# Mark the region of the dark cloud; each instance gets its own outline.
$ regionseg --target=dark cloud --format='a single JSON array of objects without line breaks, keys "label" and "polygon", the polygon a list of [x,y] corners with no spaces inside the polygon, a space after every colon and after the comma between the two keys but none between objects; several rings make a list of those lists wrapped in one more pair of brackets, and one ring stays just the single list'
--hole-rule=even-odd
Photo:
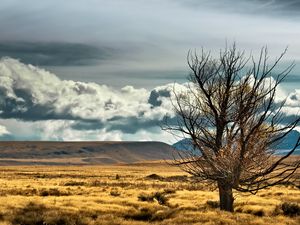
[{"label": "dark cloud", "polygon": [[289,83],[298,83],[299,85],[300,80],[300,76],[298,75],[293,74],[289,74],[284,80],[284,82]]},{"label": "dark cloud", "polygon": [[202,0],[176,0],[180,3],[189,7],[195,8],[196,7],[203,7],[203,6],[215,8],[216,10],[220,10],[220,9],[239,13],[243,13],[269,15],[273,14],[279,16],[279,15],[294,16],[299,16],[300,4],[300,0],[241,0],[222,0],[218,1]]},{"label": "dark cloud", "polygon": [[144,118],[132,117],[116,117],[104,123],[100,121],[76,121],[71,127],[72,129],[84,131],[85,130],[97,130],[105,128],[107,132],[114,131],[121,131],[122,133],[133,134],[134,134],[140,130],[151,130],[152,128],[156,128],[160,125],[162,121],[158,120],[149,120]]},{"label": "dark cloud", "polygon": [[49,66],[81,66],[98,64],[100,60],[101,61],[113,58],[116,54],[116,50],[108,47],[98,47],[90,45],[85,44],[71,43],[49,43],[15,42],[0,42],[0,57],[6,56],[19,59],[25,63],[29,63],[34,65]]},{"label": "dark cloud", "polygon": [[102,121],[78,121],[71,125],[71,128],[77,130],[95,130],[104,128],[106,124],[101,122]]},{"label": "dark cloud", "polygon": [[170,91],[168,90],[152,90],[150,94],[150,96],[148,100],[148,104],[149,102],[152,106],[156,107],[157,106],[161,106],[162,102],[163,101],[159,98],[162,97],[169,97],[167,98],[171,97]]},{"label": "dark cloud", "polygon": [[[258,13],[264,15],[269,15],[269,14],[275,17],[283,16],[287,17],[291,17],[299,16],[300,5],[300,1],[296,0],[254,0],[250,3],[253,3],[253,8],[249,11],[252,13]],[[245,8],[244,11],[246,14],[249,9]],[[242,1],[246,2],[248,1],[244,0]]]},{"label": "dark cloud", "polygon": [[108,123],[107,125],[107,129],[108,131],[119,130],[123,132],[124,133],[133,134],[139,131],[140,130],[148,130],[152,128],[155,128],[159,126],[161,122],[160,120],[154,120],[142,118],[134,117],[126,117],[128,118],[123,118],[113,123]]},{"label": "dark cloud", "polygon": [[290,11],[299,12],[300,8],[300,2],[297,0],[283,0],[285,1],[279,0],[253,0],[254,3],[259,4],[265,7],[265,8],[269,7],[274,9],[275,10]]},{"label": "dark cloud", "polygon": [[[217,50],[223,47],[226,39],[230,42],[234,40],[247,50],[254,49],[265,44],[272,46],[271,51],[284,48],[287,44],[293,48],[293,55],[299,57],[299,51],[298,38],[299,24],[298,20],[285,20],[280,16],[285,12],[299,12],[299,1],[235,0],[168,0],[164,1],[152,0],[118,0],[114,1],[94,0],[79,0],[71,4],[67,1],[50,0],[38,1],[31,0],[22,1],[2,0],[0,8],[0,25],[2,32],[0,39],[0,55],[7,55],[15,58],[19,58],[24,62],[44,66],[58,74],[61,78],[85,81],[92,81],[120,87],[128,84],[136,86],[151,87],[175,81],[174,77],[161,73],[156,76],[152,71],[170,71],[174,73],[187,70],[185,60],[188,49],[204,47],[210,50]],[[268,15],[274,13],[274,18],[267,17],[257,17],[255,14]],[[80,68],[75,65],[92,65]],[[67,44],[69,43],[83,43],[81,44]],[[7,43],[8,39],[13,44]]]},{"label": "dark cloud", "polygon": [[71,110],[72,105],[70,105],[63,110],[59,112],[56,111],[54,104],[55,104],[55,100],[51,102],[51,101],[46,104],[38,104],[35,102],[36,100],[32,95],[31,90],[27,89],[21,89],[15,88],[14,91],[16,97],[22,99],[22,101],[18,100],[19,99],[9,97],[6,92],[3,91],[3,88],[0,87],[0,101],[1,113],[0,118],[8,119],[13,118],[21,119],[27,121],[52,120],[59,119],[68,120],[72,120],[81,119],[77,116],[72,115],[68,112]]}]

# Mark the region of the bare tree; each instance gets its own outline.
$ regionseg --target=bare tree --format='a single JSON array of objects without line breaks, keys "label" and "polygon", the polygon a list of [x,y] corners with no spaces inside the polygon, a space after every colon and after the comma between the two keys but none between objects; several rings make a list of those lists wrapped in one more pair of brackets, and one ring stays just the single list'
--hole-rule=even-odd
[{"label": "bare tree", "polygon": [[286,101],[276,101],[276,90],[278,86],[290,72],[295,65],[292,64],[279,73],[275,73],[275,68],[285,54],[286,50],[271,64],[268,63],[268,55],[267,48],[262,48],[257,60],[252,56],[245,56],[245,53],[237,50],[235,44],[231,47],[220,51],[219,57],[213,58],[210,53],[202,50],[201,54],[189,52],[188,57],[188,63],[191,73],[189,77],[190,83],[186,92],[179,92],[174,89],[175,99],[173,104],[177,117],[175,125],[166,120],[162,128],[176,135],[180,134],[191,139],[193,150],[181,153],[179,158],[174,159],[174,164],[178,166],[183,170],[201,179],[214,182],[217,186],[219,191],[220,205],[220,210],[233,211],[233,190],[254,193],[265,188],[279,184],[290,179],[300,166],[300,160],[287,160],[300,144],[300,137],[295,141],[294,146],[284,155],[280,156],[276,155],[275,146],[283,140],[298,124],[300,120],[299,116],[287,123],[283,121],[283,109]]}]

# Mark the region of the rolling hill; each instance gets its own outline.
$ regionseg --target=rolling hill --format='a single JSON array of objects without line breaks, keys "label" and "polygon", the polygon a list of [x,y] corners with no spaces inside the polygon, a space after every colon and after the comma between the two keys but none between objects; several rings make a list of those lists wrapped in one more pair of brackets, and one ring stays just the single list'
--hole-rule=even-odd
[{"label": "rolling hill", "polygon": [[130,163],[152,160],[164,160],[171,159],[173,154],[174,149],[169,145],[162,142],[45,142],[23,141],[16,142],[14,141],[4,141],[0,143],[0,165],[30,165],[34,164],[43,165],[64,165],[68,164],[73,165],[84,165],[107,164]]}]

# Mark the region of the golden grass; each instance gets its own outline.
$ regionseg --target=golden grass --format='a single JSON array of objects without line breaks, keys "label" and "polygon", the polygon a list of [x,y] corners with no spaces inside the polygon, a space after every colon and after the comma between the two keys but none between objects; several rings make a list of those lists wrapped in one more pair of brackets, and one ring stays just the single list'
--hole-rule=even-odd
[{"label": "golden grass", "polygon": [[[223,212],[214,207],[214,201],[218,202],[218,193],[209,186],[193,182],[186,174],[173,167],[154,164],[145,166],[138,165],[116,166],[93,166],[77,167],[73,166],[55,167],[32,166],[4,167],[0,167],[0,179],[1,183],[0,194],[0,224],[52,224],[104,224],[136,225],[151,224],[173,225],[180,224],[226,224],[230,225],[241,224],[245,225],[286,224],[292,225],[300,224],[300,218],[284,216],[279,206],[285,202],[300,204],[300,191],[297,187],[289,186],[282,186],[262,191],[255,195],[250,195],[235,193],[235,213]],[[152,174],[157,174],[157,179],[146,177]]]}]

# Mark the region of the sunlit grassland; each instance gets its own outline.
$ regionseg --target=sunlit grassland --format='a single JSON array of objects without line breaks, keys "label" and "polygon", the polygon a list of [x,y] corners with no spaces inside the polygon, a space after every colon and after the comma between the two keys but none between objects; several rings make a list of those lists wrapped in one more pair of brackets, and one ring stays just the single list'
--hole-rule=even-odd
[{"label": "sunlit grassland", "polygon": [[295,203],[300,204],[300,192],[299,187],[287,184],[262,191],[255,195],[235,193],[235,213],[222,212],[217,209],[218,193],[211,185],[195,181],[177,168],[166,165],[154,164],[139,165],[113,166],[86,166],[82,167],[68,166],[61,167],[31,166],[0,167],[0,178],[1,182],[0,195],[0,224],[7,224],[128,224],[251,224],[300,224],[300,216],[285,216],[280,207],[284,203]]}]

